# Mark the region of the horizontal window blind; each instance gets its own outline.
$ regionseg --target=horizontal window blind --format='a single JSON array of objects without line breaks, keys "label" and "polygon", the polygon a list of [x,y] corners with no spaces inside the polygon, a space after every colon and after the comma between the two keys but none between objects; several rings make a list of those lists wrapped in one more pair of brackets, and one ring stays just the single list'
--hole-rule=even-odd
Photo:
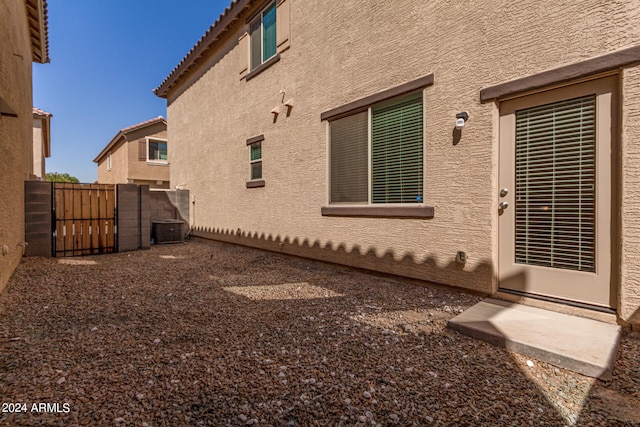
[{"label": "horizontal window blind", "polygon": [[372,112],[372,203],[418,203],[422,202],[423,178],[423,115],[422,94],[418,93],[391,105],[374,106]]},{"label": "horizontal window blind", "polygon": [[595,96],[588,96],[516,111],[516,149],[515,263],[591,272],[595,271],[595,116]]},{"label": "horizontal window blind", "polygon": [[261,143],[255,143],[250,146],[250,151],[251,161],[258,160],[262,158],[262,156]]},{"label": "horizontal window blind", "polygon": [[330,202],[335,203],[346,202],[359,203],[368,202],[368,115],[366,111],[330,122]]}]

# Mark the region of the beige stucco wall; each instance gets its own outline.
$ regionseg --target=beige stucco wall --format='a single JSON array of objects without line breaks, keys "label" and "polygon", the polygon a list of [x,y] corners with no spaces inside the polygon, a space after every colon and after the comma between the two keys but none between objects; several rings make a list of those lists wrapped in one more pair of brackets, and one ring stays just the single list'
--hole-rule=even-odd
[{"label": "beige stucco wall", "polygon": [[142,161],[138,161],[138,140],[145,137],[156,138],[163,140],[167,140],[167,126],[162,123],[158,123],[135,132],[131,132],[125,136],[129,142],[128,145],[129,169],[127,177],[137,181],[169,181],[170,176],[169,167],[171,152],[171,148],[169,143],[167,143],[169,163],[164,164]]},{"label": "beige stucco wall", "polygon": [[640,325],[640,238],[640,189],[637,184],[640,180],[640,147],[638,143],[640,139],[640,65],[626,70],[622,73],[622,91],[621,146],[622,161],[621,212],[622,223],[621,260],[621,276],[623,285],[620,294],[622,302],[620,314],[623,319],[628,319],[635,323]]},{"label": "beige stucco wall", "polygon": [[42,119],[33,118],[33,168],[32,172],[36,179],[45,180],[45,166],[44,145],[43,134]]},{"label": "beige stucco wall", "polygon": [[[24,2],[9,0],[0,0],[0,75],[0,95],[18,115],[17,118],[0,116],[0,181],[2,185],[0,189],[0,290],[3,289],[14,269],[20,261],[23,248],[19,245],[24,239],[24,181],[28,179],[32,166],[31,160],[32,142],[32,62]],[[3,246],[7,253],[3,255]]]},{"label": "beige stucco wall", "polygon": [[119,141],[110,151],[112,158],[111,165],[111,169],[108,169],[108,153],[98,162],[98,182],[106,184],[127,183],[128,165],[128,150],[127,143],[123,141]]},{"label": "beige stucco wall", "polygon": [[[160,164],[138,160],[138,139],[147,137],[167,140],[166,124],[159,123],[129,132],[122,136],[110,152],[112,153],[112,170],[107,170],[107,155],[103,156],[98,163],[98,182],[111,184],[120,183],[153,183],[153,188],[169,188],[170,175],[169,168],[170,157],[168,163]],[[168,143],[168,157],[171,149]],[[163,181],[163,184],[157,184],[156,181]]]},{"label": "beige stucco wall", "polygon": [[[227,48],[202,63],[207,71],[196,75],[168,97],[169,139],[171,143],[171,187],[185,185],[194,201],[191,220],[197,234],[411,276],[488,293],[496,291],[497,215],[498,109],[496,103],[480,104],[479,89],[640,43],[639,1],[604,2],[597,0],[578,2],[525,1],[516,3],[495,0],[477,3],[409,1],[382,2],[342,1],[312,2],[289,0],[291,8],[291,45],[279,62],[248,82],[237,78],[247,53],[234,46],[241,34],[243,18],[225,42]],[[434,72],[435,84],[426,89],[424,203],[436,207],[433,220],[321,217],[319,208],[327,204],[327,162],[326,123],[320,121],[321,112],[417,78]],[[245,139],[264,133],[263,160],[264,188],[245,189],[249,174],[249,153]],[[455,114],[466,110],[470,116],[457,146],[452,143]],[[283,98],[295,100],[291,115],[281,114],[274,124],[271,110],[282,102]],[[640,272],[627,268],[622,286],[631,288],[640,278]],[[640,103],[637,86],[624,85],[629,94],[625,104]],[[467,251],[468,261],[464,266],[454,263],[457,250]],[[638,198],[628,200],[629,211],[640,204]]]}]

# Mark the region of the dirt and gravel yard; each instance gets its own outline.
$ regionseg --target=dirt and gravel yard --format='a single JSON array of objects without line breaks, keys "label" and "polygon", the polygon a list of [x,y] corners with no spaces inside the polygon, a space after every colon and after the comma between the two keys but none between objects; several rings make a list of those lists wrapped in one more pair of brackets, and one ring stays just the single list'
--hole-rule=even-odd
[{"label": "dirt and gravel yard", "polygon": [[637,333],[624,332],[612,382],[607,384],[496,348],[446,329],[446,321],[480,300],[479,296],[332,265],[225,244],[192,242],[185,244],[157,246],[145,251],[90,257],[57,259],[25,258],[0,296],[0,426],[55,426],[362,425],[640,425],[640,338]]}]

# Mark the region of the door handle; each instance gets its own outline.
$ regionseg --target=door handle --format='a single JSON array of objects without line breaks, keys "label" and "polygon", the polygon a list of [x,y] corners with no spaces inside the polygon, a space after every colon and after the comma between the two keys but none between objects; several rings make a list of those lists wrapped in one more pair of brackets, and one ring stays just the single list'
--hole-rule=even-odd
[{"label": "door handle", "polygon": [[499,208],[503,210],[507,208],[509,204],[507,204],[509,203],[508,202],[504,202],[504,201],[499,203]]}]

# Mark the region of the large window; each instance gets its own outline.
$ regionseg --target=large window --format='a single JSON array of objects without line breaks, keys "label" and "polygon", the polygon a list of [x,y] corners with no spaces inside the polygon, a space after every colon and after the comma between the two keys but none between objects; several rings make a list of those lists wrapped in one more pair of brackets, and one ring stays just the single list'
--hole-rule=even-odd
[{"label": "large window", "polygon": [[167,153],[167,141],[148,139],[148,155],[147,160],[154,162],[165,162],[168,160]]},{"label": "large window", "polygon": [[365,111],[334,120],[330,122],[330,204],[394,204],[423,203],[423,103],[422,92],[373,105]]},{"label": "large window", "polygon": [[264,9],[250,24],[249,30],[250,40],[250,70],[253,70],[276,54],[276,5],[274,1]]}]

